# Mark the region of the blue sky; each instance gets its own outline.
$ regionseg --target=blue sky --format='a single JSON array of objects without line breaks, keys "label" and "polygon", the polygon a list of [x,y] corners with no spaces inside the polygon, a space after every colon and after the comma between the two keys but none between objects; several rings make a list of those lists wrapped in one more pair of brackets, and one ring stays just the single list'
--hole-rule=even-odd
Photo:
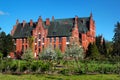
[{"label": "blue sky", "polygon": [[106,40],[112,40],[112,38],[114,34],[113,29],[114,31],[114,25],[118,22],[116,21],[120,21],[120,9],[119,11],[120,5],[119,7],[120,0],[0,0],[0,26],[4,32],[5,31],[8,35],[12,29],[15,24],[18,18],[21,23],[23,20],[27,20],[25,21],[28,22],[31,20],[29,19],[33,19],[33,21],[37,21],[38,17],[41,15],[44,21],[47,17],[48,18],[52,19],[51,18],[53,15],[56,19],[61,18],[70,18],[75,17],[76,14],[79,17],[86,17],[90,16],[91,11],[93,15],[93,19],[95,20],[96,26],[96,35],[101,34],[105,37]]}]

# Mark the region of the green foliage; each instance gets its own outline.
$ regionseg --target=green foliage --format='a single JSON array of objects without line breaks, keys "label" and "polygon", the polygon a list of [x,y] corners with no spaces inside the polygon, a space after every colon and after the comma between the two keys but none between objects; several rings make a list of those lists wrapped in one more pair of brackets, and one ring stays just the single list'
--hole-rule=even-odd
[{"label": "green foliage", "polygon": [[55,49],[55,51],[57,55],[57,60],[59,60],[63,59],[63,55],[60,49]]},{"label": "green foliage", "polygon": [[3,54],[0,52],[0,59],[4,58],[3,57]]},{"label": "green foliage", "polygon": [[29,48],[23,53],[22,58],[23,59],[28,61],[29,60],[30,60],[34,59],[34,55],[31,49]]},{"label": "green foliage", "polygon": [[117,24],[116,23],[114,31],[113,44],[113,55],[116,56],[120,56],[120,23],[118,21]]},{"label": "green foliage", "polygon": [[0,51],[3,55],[3,57],[7,57],[8,54],[12,51],[13,51],[14,48],[13,47],[14,44],[13,43],[12,38],[9,33],[7,36],[5,32],[0,32]]},{"label": "green foliage", "polygon": [[108,55],[107,54],[107,51],[106,42],[104,38],[103,39],[102,35],[98,35],[100,36],[96,36],[96,45],[100,54],[104,56]]},{"label": "green foliage", "polygon": [[97,47],[95,43],[91,44],[91,42],[88,47],[87,55],[86,56],[91,58],[92,59],[99,59],[100,57],[100,55]]},{"label": "green foliage", "polygon": [[[91,61],[93,60],[85,61],[78,61],[78,63],[74,63],[76,62],[72,60],[73,61],[67,61],[67,64],[63,64],[65,63],[61,62],[63,66],[63,67],[58,70],[59,69],[54,69],[54,72],[58,72],[58,73],[66,75],[71,74],[87,74],[102,73],[102,74],[113,73],[119,74],[120,72],[120,62],[116,62],[102,61]],[[52,65],[53,63],[49,61],[45,60],[46,61],[40,60],[34,60],[30,61],[22,60],[18,60],[6,59],[1,61],[0,62],[0,71],[3,72],[9,72],[13,73],[15,72],[19,72],[26,73],[24,72],[30,73],[34,72],[36,73],[40,73],[53,72],[52,68],[56,65],[52,66],[54,65]],[[79,66],[81,67],[77,67],[77,64],[81,65]]]},{"label": "green foliage", "polygon": [[57,58],[57,54],[54,50],[52,46],[53,45],[49,45],[45,50],[43,50],[42,54],[38,55],[41,56],[39,57],[45,60],[56,60]]},{"label": "green foliage", "polygon": [[107,52],[106,57],[107,57],[111,56],[113,49],[113,43],[109,41],[106,41],[105,46],[106,44],[106,50],[107,48],[106,52],[107,50],[106,54]]},{"label": "green foliage", "polygon": [[33,47],[33,43],[34,39],[31,35],[31,37],[28,37],[28,41],[29,47],[31,50]]},{"label": "green foliage", "polygon": [[74,44],[70,44],[66,49],[65,53],[65,57],[67,57],[77,59],[83,59],[84,57],[84,52],[83,48],[76,43],[72,43]]},{"label": "green foliage", "polygon": [[62,69],[60,73],[64,75],[68,75],[70,71],[69,69],[63,69],[63,71]]}]

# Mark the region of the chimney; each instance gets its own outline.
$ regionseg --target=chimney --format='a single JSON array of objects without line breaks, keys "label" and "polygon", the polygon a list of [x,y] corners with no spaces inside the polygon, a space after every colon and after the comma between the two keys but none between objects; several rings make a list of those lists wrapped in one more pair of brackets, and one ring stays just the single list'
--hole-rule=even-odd
[{"label": "chimney", "polygon": [[54,21],[54,16],[52,16],[52,21]]},{"label": "chimney", "polygon": [[30,23],[30,27],[32,27],[33,26],[33,22],[31,18]]},{"label": "chimney", "polygon": [[49,26],[50,25],[50,21],[48,17],[46,20],[46,25]]},{"label": "chimney", "polygon": [[16,25],[18,25],[19,24],[19,20],[17,19],[16,21]]},{"label": "chimney", "polygon": [[25,26],[26,22],[27,21],[23,20],[23,28]]}]

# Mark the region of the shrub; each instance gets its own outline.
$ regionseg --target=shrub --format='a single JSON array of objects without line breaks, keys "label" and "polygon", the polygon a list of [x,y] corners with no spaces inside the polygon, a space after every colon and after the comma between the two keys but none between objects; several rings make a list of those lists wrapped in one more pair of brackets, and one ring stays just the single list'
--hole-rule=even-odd
[{"label": "shrub", "polygon": [[22,56],[22,59],[27,60],[27,61],[30,60],[34,59],[34,56],[32,50],[30,48],[26,50]]},{"label": "shrub", "polygon": [[76,60],[80,59],[83,59],[84,57],[84,51],[82,47],[76,43],[72,43],[74,44],[70,44],[66,49],[65,53],[65,57],[73,58],[74,59],[78,59]]},{"label": "shrub", "polygon": [[52,46],[53,45],[49,45],[42,53],[42,54],[39,55],[41,59],[42,58],[44,60],[56,60],[57,59],[57,55]]}]

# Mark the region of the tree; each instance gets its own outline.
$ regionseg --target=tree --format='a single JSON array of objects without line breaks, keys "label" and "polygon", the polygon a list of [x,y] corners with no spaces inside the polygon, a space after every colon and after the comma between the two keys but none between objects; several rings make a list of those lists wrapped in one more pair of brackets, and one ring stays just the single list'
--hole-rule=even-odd
[{"label": "tree", "polygon": [[28,37],[28,41],[29,47],[31,50],[33,47],[33,43],[34,39],[31,35],[31,37]]},{"label": "tree", "polygon": [[29,61],[35,58],[34,57],[34,56],[32,51],[29,47],[24,53],[22,56],[22,59]]},{"label": "tree", "polygon": [[53,48],[51,44],[44,50],[43,50],[42,54],[38,55],[41,56],[39,57],[45,60],[53,60],[57,59],[57,54]]},{"label": "tree", "polygon": [[3,57],[5,57],[12,51],[13,51],[14,48],[13,47],[14,44],[12,40],[12,36],[10,34],[6,35],[6,33],[2,31],[1,33],[0,31],[0,51],[3,55]]},{"label": "tree", "polygon": [[120,56],[120,23],[118,21],[117,24],[116,23],[114,31],[113,44],[113,55],[116,56]]},{"label": "tree", "polygon": [[59,60],[63,59],[63,55],[60,49],[56,48],[55,51],[57,55],[57,60]]},{"label": "tree", "polygon": [[91,42],[88,47],[87,56],[85,57],[90,57],[92,59],[99,59],[100,57],[100,55],[97,47],[95,43],[92,44]]},{"label": "tree", "polygon": [[107,54],[106,55],[107,57],[111,56],[113,49],[113,43],[110,41],[106,41],[105,45],[106,43]]},{"label": "tree", "polygon": [[98,35],[100,36],[96,36],[96,43],[95,43],[97,47],[100,54],[104,56],[108,55],[107,54],[106,42],[104,38],[103,39],[102,35]]},{"label": "tree", "polygon": [[75,59],[76,60],[85,58],[84,57],[84,51],[82,47],[76,43],[73,43],[71,44],[66,48],[65,55],[67,57]]},{"label": "tree", "polygon": [[6,45],[8,55],[11,51],[14,51],[14,44],[12,39],[13,39],[11,35],[9,33],[6,37],[6,43],[7,47]]}]

